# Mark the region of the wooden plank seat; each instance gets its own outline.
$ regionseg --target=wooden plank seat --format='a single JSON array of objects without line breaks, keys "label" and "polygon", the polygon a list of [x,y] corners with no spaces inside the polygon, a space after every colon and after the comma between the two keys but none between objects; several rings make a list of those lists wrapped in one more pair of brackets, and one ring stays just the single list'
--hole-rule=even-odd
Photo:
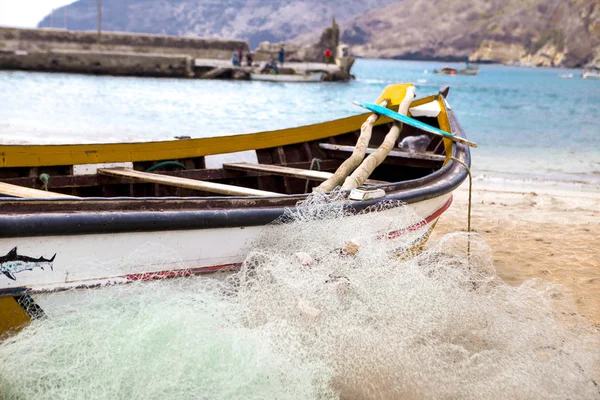
[{"label": "wooden plank seat", "polygon": [[42,190],[34,189],[16,185],[0,182],[0,195],[8,195],[12,197],[29,198],[42,198],[46,199],[57,198],[65,198],[78,199],[80,198],[75,196],[53,192]]},{"label": "wooden plank seat", "polygon": [[[412,159],[434,161],[439,161],[443,162],[447,158],[443,155],[441,155],[430,153],[424,153],[410,152],[399,150],[393,150],[389,153],[388,157],[395,157]],[[319,147],[324,150],[339,151],[351,153],[355,150],[354,146],[344,145],[331,144],[327,143],[319,143]],[[366,152],[367,154],[371,154],[377,150],[374,148],[368,148]]]},{"label": "wooden plank seat", "polygon": [[160,184],[172,186],[203,191],[213,193],[238,196],[282,196],[282,194],[237,186],[179,177],[143,172],[125,168],[112,168],[110,169],[99,169],[98,174],[109,176],[124,177],[144,182]]},{"label": "wooden plank seat", "polygon": [[[332,173],[324,171],[300,169],[301,168],[293,168],[279,165],[261,164],[243,162],[238,163],[227,163],[223,164],[223,168],[237,170],[261,172],[271,174],[294,177],[302,179],[307,179],[319,181],[325,181],[334,174]],[[368,179],[365,183],[368,185],[374,185],[385,184],[389,182]]]}]

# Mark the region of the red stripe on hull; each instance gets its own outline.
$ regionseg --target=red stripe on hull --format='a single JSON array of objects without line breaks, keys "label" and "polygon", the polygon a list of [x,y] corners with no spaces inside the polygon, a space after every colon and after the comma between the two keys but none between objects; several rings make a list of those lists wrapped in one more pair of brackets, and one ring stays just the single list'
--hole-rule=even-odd
[{"label": "red stripe on hull", "polygon": [[392,239],[397,238],[403,235],[407,232],[411,232],[419,229],[429,224],[442,215],[451,205],[453,200],[452,194],[445,204],[437,210],[432,214],[421,221],[406,228],[396,231],[390,232],[385,235],[381,235],[376,239],[384,239],[382,238]]},{"label": "red stripe on hull", "polygon": [[[240,263],[228,264],[195,268],[188,268],[183,270],[154,272],[155,273],[134,274],[128,275],[124,278],[131,281],[142,281],[168,279],[180,277],[183,277],[205,273],[233,270],[239,269],[242,264]],[[381,239],[385,237],[389,239],[393,239],[401,236],[407,232],[412,232],[432,222],[448,209],[452,203],[454,197],[451,195],[444,205],[437,210],[435,212],[418,223],[412,225],[404,229],[388,233],[377,238],[377,239]]]},{"label": "red stripe on hull", "polygon": [[130,281],[142,281],[157,280],[177,278],[190,276],[205,273],[209,273],[223,271],[231,271],[239,269],[241,267],[241,263],[233,263],[231,264],[227,264],[194,268],[188,268],[180,270],[163,271],[147,273],[126,275],[124,278]]},{"label": "red stripe on hull", "polygon": [[[187,268],[179,270],[174,270],[135,274],[129,274],[124,276],[94,280],[91,282],[71,282],[63,286],[57,285],[52,289],[21,288],[14,288],[0,291],[0,296],[13,295],[27,293],[31,294],[65,290],[79,288],[89,288],[120,283],[169,279],[184,277],[195,275],[224,271],[233,271],[237,270],[241,267],[242,263],[231,263],[227,264],[192,268]],[[377,239],[381,239],[386,238],[391,239],[399,237],[408,232],[414,231],[432,222],[448,209],[452,203],[453,198],[452,194],[445,204],[432,214],[421,221],[404,229],[396,231],[377,237]]]}]

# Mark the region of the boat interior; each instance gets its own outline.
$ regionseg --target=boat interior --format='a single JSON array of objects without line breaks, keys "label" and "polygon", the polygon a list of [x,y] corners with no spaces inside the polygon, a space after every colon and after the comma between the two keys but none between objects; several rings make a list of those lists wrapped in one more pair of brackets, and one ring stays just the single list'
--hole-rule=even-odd
[{"label": "boat interior", "polygon": [[[352,153],[360,133],[360,125],[370,114],[348,117],[354,129],[328,135],[326,123],[307,126],[313,131],[324,130],[302,142],[291,137],[286,143],[265,147],[265,142],[254,149],[238,152],[181,157],[175,151],[172,158],[163,154],[153,159],[151,155],[143,157],[144,161],[129,161],[112,159],[113,163],[95,166],[91,164],[47,165],[33,156],[34,162],[22,161],[24,156],[19,156],[20,166],[11,166],[9,162],[0,163],[0,197],[35,198],[124,198],[177,197],[284,196],[308,193],[331,175]],[[445,143],[442,138],[405,125],[396,146],[404,137],[427,135],[428,140],[417,151],[395,147],[365,182],[365,186],[382,186],[422,178],[441,168],[446,161]],[[374,126],[367,154],[371,153],[380,145],[391,126],[390,119],[383,118]],[[448,116],[443,111],[438,117],[417,117],[420,121],[438,128],[449,130]],[[259,134],[215,138],[217,145],[235,149],[235,142]],[[192,147],[199,147],[199,139],[180,138],[166,143],[179,142],[179,147],[188,143]],[[52,158],[53,146],[30,146],[40,148]],[[12,146],[0,146],[0,155],[5,155]],[[78,145],[82,152],[92,153],[97,150]],[[281,137],[290,138],[289,130],[281,130]],[[23,151],[35,152],[22,145]],[[260,144],[262,139],[257,136],[254,140]],[[68,159],[77,160],[76,156],[69,155]],[[160,149],[160,141],[153,144]],[[427,101],[436,101],[434,95]]]}]

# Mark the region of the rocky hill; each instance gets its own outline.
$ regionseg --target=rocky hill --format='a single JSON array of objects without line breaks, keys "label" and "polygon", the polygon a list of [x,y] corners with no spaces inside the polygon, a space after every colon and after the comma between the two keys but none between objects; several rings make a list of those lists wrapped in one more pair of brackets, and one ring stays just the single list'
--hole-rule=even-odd
[{"label": "rocky hill", "polygon": [[[256,48],[261,41],[279,42],[288,40],[307,32],[320,31],[325,27],[330,25],[333,17],[343,21],[386,3],[374,0],[340,0],[324,2],[320,0],[102,0],[102,30],[228,39],[240,39],[249,41],[251,48]],[[64,17],[66,13],[66,25],[68,29],[81,30],[97,30],[97,0],[80,0],[54,11],[54,17],[48,16],[39,23],[38,27],[64,27]]]},{"label": "rocky hill", "polygon": [[[103,30],[246,40],[255,49],[261,41],[279,42],[293,40],[297,43],[314,45],[318,40],[322,29],[335,17],[342,29],[341,41],[352,45],[352,51],[355,55],[367,57],[433,60],[464,60],[467,56],[473,61],[484,61],[547,66],[578,67],[588,65],[600,65],[600,0],[390,0],[386,2],[371,0],[204,0],[103,0]],[[95,30],[97,26],[97,0],[80,0],[68,6],[65,23],[69,29]],[[64,27],[65,8],[56,10],[54,18],[46,17],[38,26]]]},{"label": "rocky hill", "polygon": [[520,63],[539,66],[555,66],[578,67],[586,65],[600,65],[600,2],[595,0],[412,0],[386,6],[382,9],[373,10],[348,22],[342,34],[342,41],[353,45],[353,53],[366,57],[410,59],[463,60],[468,56],[473,61],[490,61],[508,63]]}]

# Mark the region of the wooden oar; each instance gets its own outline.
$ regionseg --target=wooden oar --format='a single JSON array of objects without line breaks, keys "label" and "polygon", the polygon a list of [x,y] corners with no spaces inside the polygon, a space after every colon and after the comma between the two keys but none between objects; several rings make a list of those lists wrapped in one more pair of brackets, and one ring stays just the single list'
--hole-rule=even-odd
[{"label": "wooden oar", "polygon": [[395,120],[439,136],[445,137],[455,142],[475,148],[479,146],[475,143],[439,129],[412,118],[396,112],[390,109],[371,103],[363,103],[354,101],[353,103],[369,110],[377,114],[385,116]]}]

